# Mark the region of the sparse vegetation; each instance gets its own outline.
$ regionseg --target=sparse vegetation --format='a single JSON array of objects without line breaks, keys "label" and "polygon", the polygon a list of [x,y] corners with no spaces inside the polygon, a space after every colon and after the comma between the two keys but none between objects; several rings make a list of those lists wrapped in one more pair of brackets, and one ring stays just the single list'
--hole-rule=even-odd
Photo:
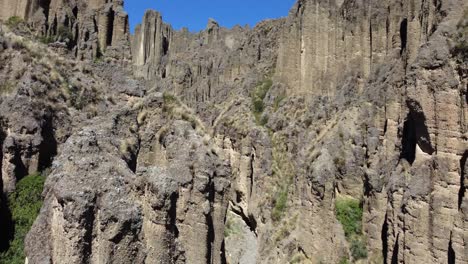
[{"label": "sparse vegetation", "polygon": [[85,108],[85,107],[89,105],[96,104],[100,99],[99,93],[95,87],[83,87],[78,83],[72,83],[66,80],[61,84],[61,90],[63,95],[66,99],[69,105],[70,106],[76,108],[77,110],[81,110]]},{"label": "sparse vegetation", "polygon": [[274,106],[273,104],[274,111],[277,111],[279,108],[280,104],[286,97],[286,95],[285,94],[281,94],[277,96],[274,101]]},{"label": "sparse vegetation", "polygon": [[365,243],[365,238],[362,232],[362,220],[363,210],[360,201],[356,199],[345,197],[339,197],[336,199],[335,210],[336,216],[343,228],[345,233],[346,238],[350,244],[350,248],[352,256],[355,260],[367,258],[367,251]]},{"label": "sparse vegetation", "polygon": [[51,36],[40,36],[39,39],[40,42],[46,44],[47,44],[51,43],[55,41],[55,38]]},{"label": "sparse vegetation", "polygon": [[230,216],[230,213],[228,213],[225,225],[224,233],[224,237],[226,238],[233,235],[237,235],[241,233],[241,228],[236,222],[232,216]]},{"label": "sparse vegetation", "polygon": [[350,250],[352,255],[355,260],[368,258],[367,257],[368,255],[366,246],[363,236],[355,237],[351,240]]},{"label": "sparse vegetation", "polygon": [[452,53],[458,56],[465,62],[468,58],[468,38],[467,40],[468,34],[468,9],[466,9],[463,16],[457,25],[457,30],[454,35],[453,37],[455,44],[454,42],[454,46],[452,49]]},{"label": "sparse vegetation", "polygon": [[17,16],[13,16],[11,17],[6,21],[6,25],[11,28],[15,28],[20,24],[24,22],[23,19]]},{"label": "sparse vegetation", "polygon": [[3,94],[11,92],[13,90],[15,86],[12,82],[8,81],[3,82],[5,83],[0,84],[0,94]]},{"label": "sparse vegetation", "polygon": [[24,263],[25,256],[24,253],[24,240],[39,212],[42,205],[42,192],[45,179],[41,174],[34,174],[25,177],[18,182],[16,186],[16,190],[8,196],[8,205],[11,211],[13,223],[14,223],[14,236],[10,243],[9,249],[7,251],[0,253],[0,264],[20,264]]},{"label": "sparse vegetation", "polygon": [[163,94],[163,99],[165,104],[170,104],[176,102],[177,100],[175,96],[169,93],[165,92]]},{"label": "sparse vegetation", "polygon": [[272,219],[275,221],[279,221],[281,218],[286,208],[287,204],[289,188],[289,185],[284,185],[286,186],[281,186],[281,188],[274,198],[274,206],[272,212]]},{"label": "sparse vegetation", "polygon": [[307,258],[303,255],[305,254],[300,253],[295,254],[292,258],[291,257],[290,264],[303,263]]},{"label": "sparse vegetation", "polygon": [[295,173],[295,169],[288,155],[287,149],[286,140],[283,136],[277,134],[272,136],[273,146],[273,165],[272,169],[275,177],[275,185],[274,194],[272,202],[273,207],[271,215],[273,221],[279,222],[283,216],[287,208],[288,197],[290,188],[292,184]]},{"label": "sparse vegetation", "polygon": [[271,88],[273,83],[271,79],[266,79],[258,85],[255,88],[251,95],[252,105],[253,109],[252,110],[257,123],[258,124],[263,126],[264,125],[268,122],[268,119],[262,118],[263,113],[265,108],[264,101],[265,98],[268,92]]},{"label": "sparse vegetation", "polygon": [[72,40],[73,38],[73,34],[70,28],[62,26],[58,28],[57,33],[57,37],[61,39],[63,41],[67,40],[65,39]]},{"label": "sparse vegetation", "polygon": [[346,257],[344,257],[340,260],[339,264],[350,264],[350,262],[348,258]]}]

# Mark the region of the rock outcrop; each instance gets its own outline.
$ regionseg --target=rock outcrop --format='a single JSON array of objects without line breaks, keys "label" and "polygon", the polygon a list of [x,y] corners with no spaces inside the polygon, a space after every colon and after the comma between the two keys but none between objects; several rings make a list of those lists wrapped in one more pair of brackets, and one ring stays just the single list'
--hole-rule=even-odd
[{"label": "rock outcrop", "polygon": [[129,36],[129,28],[128,15],[123,9],[123,0],[109,1],[100,0],[86,1],[77,1],[67,2],[60,0],[19,0],[21,1],[2,0],[0,3],[2,10],[0,14],[0,19],[5,21],[12,17],[16,16],[24,20],[37,30],[38,34],[50,39],[57,37],[62,38],[62,40],[68,39],[69,48],[74,50],[75,55],[81,59],[93,59],[110,49],[108,56],[121,59],[125,59],[129,57],[129,50],[128,46]]},{"label": "rock outcrop", "polygon": [[[87,127],[67,141],[63,148],[63,154],[57,159],[45,190],[46,205],[30,234],[27,246],[29,263],[65,262],[70,263],[127,263],[131,262],[142,263],[222,263],[220,254],[223,242],[224,218],[228,201],[225,196],[229,189],[229,166],[203,138],[203,131],[194,129],[188,121],[171,121],[168,117],[172,114],[171,110],[164,112],[163,108],[180,107],[176,105],[164,105],[164,97],[160,94],[143,102],[144,108],[149,107],[154,110],[126,110],[102,119],[99,125]],[[142,113],[146,116],[143,122]]]}]

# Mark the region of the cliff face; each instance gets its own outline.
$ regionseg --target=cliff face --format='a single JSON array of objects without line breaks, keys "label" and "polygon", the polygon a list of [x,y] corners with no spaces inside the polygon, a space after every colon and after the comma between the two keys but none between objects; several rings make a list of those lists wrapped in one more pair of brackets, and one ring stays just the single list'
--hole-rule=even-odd
[{"label": "cliff face", "polygon": [[108,52],[110,57],[117,57],[121,59],[126,59],[129,55],[128,45],[129,37],[129,32],[128,15],[123,9],[123,0],[111,1],[100,0],[86,1],[40,0],[22,0],[18,1],[2,0],[0,3],[2,10],[0,14],[0,20],[6,21],[11,17],[16,16],[24,20],[38,31],[38,35],[49,37],[60,36],[65,37],[70,39],[69,45],[79,59],[92,59],[98,57],[101,53],[105,53],[108,48],[116,50]]},{"label": "cliff face", "polygon": [[412,63],[416,57],[421,44],[426,42],[435,29],[441,18],[440,9],[444,1],[331,1],[327,2],[315,1],[298,1],[292,10],[280,42],[279,57],[276,70],[280,80],[288,84],[291,88],[291,93],[311,93],[317,95],[335,95],[337,85],[342,79],[342,73],[352,72],[361,79],[366,80],[372,72],[388,58],[400,57],[407,65]]},{"label": "cliff face", "polygon": [[[17,179],[35,171],[49,171],[44,192],[44,206],[26,240],[26,255],[29,263],[341,263],[468,263],[467,138],[467,73],[466,52],[467,4],[461,0],[421,1],[332,1],[298,0],[287,18],[262,22],[253,28],[244,27],[224,28],[210,19],[205,30],[197,33],[173,30],[156,11],[148,11],[128,43],[126,16],[121,2],[49,3],[47,10],[41,5],[9,3],[18,7],[2,17],[17,15],[25,18],[31,27],[42,28],[48,34],[62,25],[78,29],[75,53],[60,55],[54,47],[38,44],[9,32],[0,35],[0,78],[10,84],[0,98],[1,183],[6,194],[14,190]],[[101,49],[112,59],[105,62],[74,61],[77,55],[83,58]],[[348,207],[357,219],[342,219],[343,201],[356,203]],[[121,57],[131,48],[132,65],[127,67]],[[51,62],[47,63],[35,57],[37,46]],[[10,44],[19,38],[27,43],[26,47]],[[59,74],[50,80],[44,77],[48,71]],[[43,13],[45,23],[36,23]]]},{"label": "cliff face", "polygon": [[[336,195],[348,194],[364,201],[364,227],[370,260],[376,262],[414,261],[443,262],[453,252],[452,258],[466,262],[464,242],[466,214],[462,211],[465,188],[464,177],[465,152],[467,145],[464,126],[466,122],[466,77],[459,58],[453,55],[453,36],[465,8],[460,1],[341,1],[325,3],[317,1],[298,1],[285,21],[278,21],[273,41],[269,46],[277,51],[267,56],[270,75],[275,83],[264,100],[266,109],[262,116],[270,118],[266,126],[274,132],[273,136],[268,136],[259,131],[247,131],[256,125],[245,121],[244,111],[227,103],[214,119],[214,132],[231,154],[236,196],[230,209],[245,227],[240,244],[227,237],[228,253],[242,259],[282,259],[287,262],[288,256],[303,255],[312,260],[339,261],[340,243],[347,244],[336,230],[332,208]],[[175,55],[174,43],[184,43],[183,48],[194,42],[192,33],[181,41],[157,14],[152,19],[154,25],[144,21],[133,40],[134,60],[136,72],[149,79],[158,80],[174,76],[167,65]],[[277,173],[269,167],[294,175],[294,183],[288,184],[289,202],[294,204],[308,201],[308,205],[292,205],[288,211],[303,222],[298,224],[292,216],[279,225],[267,220],[272,212],[263,211],[266,203],[275,203],[275,198],[261,198],[265,193],[276,196],[286,180],[263,177]],[[191,78],[179,78],[177,84],[161,86],[180,94],[188,104],[193,104],[193,97],[204,97],[193,106],[203,113],[201,105],[219,101],[202,90],[191,91],[198,83]],[[202,37],[211,32],[214,38],[225,39],[225,35],[211,22],[206,31],[197,35],[197,45],[206,50],[217,49]],[[218,78],[221,87],[230,83],[215,67],[213,71],[201,71],[203,78]],[[330,219],[330,227],[309,214],[311,210],[322,219]],[[273,230],[286,228],[289,234],[283,238]],[[247,79],[248,71],[238,71],[235,78]],[[309,193],[301,186],[310,186],[321,191]],[[191,63],[189,55],[176,60]],[[322,248],[331,240],[335,241],[325,248],[334,248],[329,252]],[[250,50],[249,44],[234,53]],[[189,77],[193,71],[187,69],[182,76]],[[143,51],[144,47],[156,47],[155,51]],[[252,236],[249,230],[253,224],[257,228]],[[273,244],[280,244],[279,251],[271,249]],[[262,69],[262,65],[258,64],[248,70]],[[239,66],[252,65],[241,59]],[[260,45],[257,55],[266,54]],[[276,103],[286,97],[280,108]],[[310,122],[318,131],[310,131]],[[292,163],[293,169],[280,163]],[[154,43],[144,42],[148,36]],[[247,85],[251,92],[255,84]],[[242,103],[233,99],[233,105]],[[260,74],[255,79],[265,79]],[[338,136],[343,142],[335,142]],[[247,36],[247,43],[253,43]]]},{"label": "cliff face", "polygon": [[[150,11],[145,14],[142,24],[136,27],[135,34],[132,38],[132,52],[135,75],[153,81],[156,87],[162,90],[169,91],[182,97],[189,106],[206,113],[202,118],[209,118],[209,123],[214,122],[214,118],[220,113],[221,109],[216,109],[213,104],[225,102],[235,93],[242,93],[247,95],[249,87],[253,86],[264,76],[270,74],[276,59],[277,40],[283,21],[264,21],[253,29],[243,28],[239,26],[230,29],[222,28],[214,21],[209,21],[205,30],[198,33],[191,33],[186,30],[176,31],[162,21],[160,14],[154,11]],[[210,103],[212,107],[207,107]]]}]

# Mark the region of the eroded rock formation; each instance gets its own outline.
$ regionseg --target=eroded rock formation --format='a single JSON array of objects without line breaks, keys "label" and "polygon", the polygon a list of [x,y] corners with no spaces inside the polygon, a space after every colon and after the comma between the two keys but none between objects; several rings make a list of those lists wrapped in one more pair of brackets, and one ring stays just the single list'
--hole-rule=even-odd
[{"label": "eroded rock formation", "polygon": [[128,15],[123,9],[123,0],[109,1],[102,0],[82,1],[42,0],[22,0],[18,1],[2,0],[0,3],[2,10],[0,14],[0,20],[6,21],[11,17],[16,16],[24,20],[37,30],[39,35],[51,38],[57,36],[69,39],[69,47],[74,50],[76,56],[81,59],[92,59],[97,57],[106,52],[107,48],[112,48],[107,56],[125,59],[129,57],[129,50],[128,46],[129,36],[129,28]]},{"label": "eroded rock formation", "polygon": [[[25,18],[30,27],[44,29],[44,34],[55,34],[62,25],[74,30],[75,51],[61,54],[53,47],[39,44],[10,32],[0,34],[0,79],[9,84],[0,97],[0,166],[4,193],[12,192],[18,179],[35,171],[50,171],[44,192],[45,202],[40,214],[26,240],[26,255],[29,263],[340,263],[344,261],[378,263],[467,263],[468,210],[467,179],[467,74],[466,51],[467,4],[461,0],[422,1],[331,1],[299,0],[286,18],[261,22],[253,28],[238,26],[227,30],[211,19],[204,31],[173,30],[156,11],[148,11],[129,42],[127,17],[122,8],[122,2],[93,1],[86,3],[51,2],[46,9],[40,5],[30,16],[31,9],[4,1],[0,4],[18,7],[2,17],[17,15]],[[337,201],[343,197],[358,200],[363,210],[358,237],[351,238],[336,216]],[[92,58],[98,50],[115,59],[104,62],[76,61],[75,57]],[[53,64],[34,57],[37,47]],[[123,64],[125,50],[131,51],[132,65]],[[19,38],[27,43],[24,48],[15,41]]]}]

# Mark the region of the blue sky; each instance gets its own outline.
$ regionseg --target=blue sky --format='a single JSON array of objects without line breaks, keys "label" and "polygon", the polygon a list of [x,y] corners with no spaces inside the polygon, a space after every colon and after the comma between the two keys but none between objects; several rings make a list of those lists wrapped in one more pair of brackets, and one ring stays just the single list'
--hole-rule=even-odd
[{"label": "blue sky", "polygon": [[252,26],[264,19],[271,18],[275,18],[287,16],[289,10],[293,5],[296,0],[125,0],[125,8],[130,16],[130,25],[132,29],[140,22],[146,9],[155,9],[162,13],[163,20],[171,24],[175,29],[179,29],[183,27],[188,27],[190,31],[199,31],[205,28],[209,18],[213,18],[222,26],[230,28],[238,24],[243,25],[248,24]]}]

